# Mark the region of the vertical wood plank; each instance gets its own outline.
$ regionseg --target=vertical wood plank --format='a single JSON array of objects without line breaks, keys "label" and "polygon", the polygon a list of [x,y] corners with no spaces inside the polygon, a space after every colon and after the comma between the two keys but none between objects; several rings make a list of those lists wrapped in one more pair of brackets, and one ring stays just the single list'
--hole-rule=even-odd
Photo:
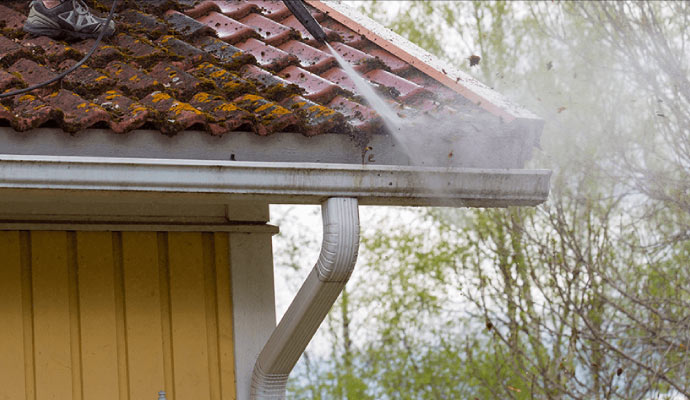
[{"label": "vertical wood plank", "polygon": [[72,368],[72,400],[83,400],[82,386],[83,382],[82,375],[81,332],[79,294],[79,283],[77,259],[77,243],[76,232],[69,231],[67,234],[67,254],[68,276],[69,307],[70,319],[70,348]]},{"label": "vertical wood plank", "polygon": [[129,386],[126,329],[124,283],[122,236],[122,232],[112,232],[112,242],[114,269],[114,287],[115,309],[117,351],[117,367],[119,400],[129,400]]},{"label": "vertical wood plank", "polygon": [[24,312],[31,312],[23,309],[21,248],[19,232],[0,232],[0,328],[0,379],[0,400],[27,399],[25,380],[24,327]]},{"label": "vertical wood plank", "polygon": [[33,305],[33,289],[31,259],[31,233],[28,231],[23,231],[19,233],[20,241],[21,261],[22,267],[21,276],[23,313],[24,341],[24,362],[26,397],[27,400],[36,400],[35,360],[34,336]]},{"label": "vertical wood plank", "polygon": [[115,302],[115,278],[112,242],[112,234],[107,232],[78,232],[77,236],[79,287],[79,302],[82,344],[81,345],[83,376],[83,395],[85,399],[117,400],[119,396],[116,311]]},{"label": "vertical wood plank", "polygon": [[212,233],[202,233],[203,253],[203,262],[205,285],[206,327],[208,350],[208,365],[210,389],[210,397],[214,400],[221,400],[220,368],[219,355],[218,329],[217,308],[216,266],[214,237]]},{"label": "vertical wood plank", "polygon": [[172,326],[173,361],[175,368],[175,399],[181,400],[188,399],[206,400],[210,398],[210,384],[209,371],[205,297],[204,293],[205,287],[202,237],[201,233],[169,233],[169,242],[170,291]]},{"label": "vertical wood plank", "polygon": [[235,380],[234,351],[232,315],[232,305],[231,282],[229,256],[229,235],[226,233],[214,233],[217,299],[218,343],[218,355],[220,372],[221,396],[222,400],[232,400],[236,399]]},{"label": "vertical wood plank", "polygon": [[160,290],[156,233],[138,232],[124,232],[122,237],[124,281],[125,293],[125,307],[128,371],[131,399],[144,399],[155,398],[157,392],[164,389],[165,382],[164,375],[162,332]]},{"label": "vertical wood plank", "polygon": [[33,232],[31,237],[34,316],[34,332],[36,383],[36,396],[38,400],[48,399],[55,400],[71,400],[73,395],[72,378],[72,361],[71,346],[67,236],[66,232]]},{"label": "vertical wood plank", "polygon": [[5,232],[0,232],[0,327],[0,399],[90,399],[119,400],[155,398],[158,390],[167,390],[169,399],[214,399],[230,400],[236,398],[233,316],[231,289],[229,235],[225,233],[205,233]]},{"label": "vertical wood plank", "polygon": [[172,344],[171,311],[170,297],[168,247],[168,233],[164,232],[157,233],[158,247],[158,259],[161,301],[161,311],[163,354],[165,385],[164,391],[166,391],[169,399],[174,399],[175,397],[173,354]]}]

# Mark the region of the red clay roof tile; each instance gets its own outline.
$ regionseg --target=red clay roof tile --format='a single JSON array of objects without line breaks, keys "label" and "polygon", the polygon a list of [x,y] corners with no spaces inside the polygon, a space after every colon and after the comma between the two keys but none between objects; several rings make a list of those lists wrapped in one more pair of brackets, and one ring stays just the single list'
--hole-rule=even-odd
[{"label": "red clay roof tile", "polygon": [[350,46],[358,48],[366,43],[366,39],[362,35],[357,33],[338,22],[332,19],[324,19],[321,24],[324,27],[331,30],[336,33],[340,36],[344,43]]},{"label": "red clay roof tile", "polygon": [[27,16],[3,5],[0,5],[0,26],[9,31],[5,33],[6,37],[9,34],[10,37],[17,37],[22,35],[17,31],[21,31]]},{"label": "red clay roof tile", "polygon": [[213,82],[215,84],[215,88],[229,99],[231,99],[245,93],[256,93],[256,88],[254,84],[244,79],[236,72],[228,70],[210,63],[203,63],[197,67],[188,71],[189,73],[198,77],[198,78]]},{"label": "red clay roof tile", "polygon": [[301,96],[293,95],[284,100],[281,105],[292,112],[302,116],[300,128],[303,133],[308,136],[313,136],[325,132],[339,131],[341,126],[345,124],[343,115],[328,107],[323,106],[309,100]]},{"label": "red clay roof tile", "polygon": [[352,125],[365,132],[370,132],[380,127],[382,123],[380,116],[372,109],[366,106],[351,100],[343,96],[336,96],[327,106],[332,109],[341,113],[347,118],[349,118],[349,123]]},{"label": "red clay roof tile", "polygon": [[193,8],[185,11],[185,14],[193,18],[199,18],[213,11],[218,12],[234,19],[239,19],[244,17],[253,11],[257,11],[260,9],[257,5],[246,2],[215,0],[208,0],[202,2]]},{"label": "red clay roof tile", "polygon": [[152,91],[159,91],[164,89],[162,83],[156,80],[143,70],[140,69],[126,63],[117,61],[110,64],[105,70],[115,81],[115,86],[125,94],[138,98],[144,97]]},{"label": "red clay roof tile", "polygon": [[232,43],[238,42],[252,37],[257,36],[254,30],[250,27],[231,18],[217,12],[212,12],[198,19],[202,23],[211,28],[218,36],[222,40]]},{"label": "red clay roof tile", "polygon": [[366,78],[373,82],[390,89],[395,93],[393,97],[404,103],[420,96],[429,96],[431,93],[422,87],[399,76],[381,69],[377,69],[365,74]]},{"label": "red clay roof tile", "polygon": [[328,80],[336,85],[357,95],[361,95],[353,82],[343,69],[338,67],[334,67],[323,73],[320,76]]},{"label": "red clay roof tile", "polygon": [[21,82],[18,77],[10,73],[0,70],[0,93],[10,88],[14,87]]},{"label": "red clay roof tile", "polygon": [[154,40],[162,36],[170,34],[170,30],[168,24],[158,19],[152,14],[145,13],[135,9],[128,9],[120,14],[121,19],[120,24],[126,24],[129,31],[145,32],[148,37]]},{"label": "red clay roof tile", "polygon": [[156,40],[157,45],[167,49],[170,53],[184,58],[209,59],[208,54],[197,47],[187,42],[181,40],[171,35],[165,35]]},{"label": "red clay roof tile", "polygon": [[7,64],[11,63],[22,56],[26,56],[31,54],[31,50],[21,45],[10,39],[0,35],[0,62]]},{"label": "red clay roof tile", "polygon": [[190,39],[197,38],[201,36],[210,34],[212,30],[200,19],[198,21],[186,15],[174,10],[169,10],[165,15],[167,20],[170,24],[172,30],[178,34]]},{"label": "red clay roof tile", "polygon": [[423,112],[429,112],[434,111],[439,109],[440,105],[437,101],[428,97],[420,97],[415,100],[410,102],[409,105],[416,110]]},{"label": "red clay roof tile", "polygon": [[[230,44],[219,39],[211,37],[207,37],[198,41],[197,44],[206,55],[202,60],[206,62],[221,62],[227,67],[237,68],[242,65],[255,63],[255,60],[253,56]],[[197,65],[200,63],[195,63],[192,65]]]},{"label": "red clay roof tile", "polygon": [[158,59],[162,58],[162,54],[163,50],[147,39],[143,38],[136,38],[124,33],[119,33],[113,38],[113,42],[119,47],[127,50],[128,54],[139,59],[149,58]]},{"label": "red clay roof tile", "polygon": [[[291,28],[297,31],[301,36],[304,41],[310,45],[314,46],[318,46],[319,42],[309,33],[294,15],[290,15],[285,19],[280,22],[284,26]],[[329,29],[324,27],[323,29],[326,34],[330,40],[340,40],[339,35],[335,32]]]},{"label": "red clay roof tile", "polygon": [[[15,75],[28,85],[34,85],[48,80],[54,78],[57,74],[46,67],[28,59],[20,59],[11,66],[7,71]],[[41,91],[44,92],[51,89],[46,88]],[[50,85],[55,86],[56,84]]]},{"label": "red clay roof tile", "polygon": [[71,46],[61,43],[59,43],[47,37],[36,37],[38,38],[25,39],[20,42],[25,49],[29,49],[36,54],[41,54],[47,62],[51,64],[60,62],[66,59],[80,60],[85,54]]},{"label": "red clay roof tile", "polygon": [[305,97],[313,101],[320,103],[325,103],[329,101],[340,92],[340,87],[325,79],[304,69],[295,66],[291,66],[279,72],[279,76],[301,87],[305,92]]},{"label": "red clay roof tile", "polygon": [[125,133],[144,126],[151,117],[155,114],[153,110],[115,90],[110,90],[100,95],[94,102],[110,113],[111,117],[109,122],[109,126],[115,133]]},{"label": "red clay roof tile", "polygon": [[284,79],[254,65],[246,65],[241,69],[242,77],[250,80],[257,85],[257,91],[264,94],[264,96],[276,101],[281,100],[287,96],[300,93],[301,89],[296,85],[291,82]]},{"label": "red clay roof tile", "polygon": [[278,0],[244,0],[249,4],[255,5],[261,12],[265,16],[275,21],[279,21],[291,15],[289,9],[284,5],[282,1]]},{"label": "red clay roof tile", "polygon": [[[88,64],[90,67],[103,68],[113,61],[118,61],[125,60],[126,58],[125,54],[113,45],[105,44],[101,44],[91,57]],[[95,42],[94,38],[89,40],[81,41],[73,44],[72,47],[73,47],[85,54],[92,49]]]},{"label": "red clay roof tile", "polygon": [[63,89],[47,97],[47,103],[55,109],[60,110],[63,114],[62,119],[58,122],[63,129],[68,132],[75,133],[81,130],[83,126],[92,126],[100,122],[106,122],[110,120],[110,116],[103,108],[96,104],[88,101],[71,91]]},{"label": "red clay roof tile", "polygon": [[261,135],[266,135],[278,131],[284,130],[290,126],[298,123],[296,116],[288,110],[276,103],[259,96],[247,94],[235,100],[233,103],[239,107],[252,113],[257,122],[255,126],[255,131]]},{"label": "red clay roof tile", "polygon": [[0,105],[0,121],[4,122],[5,123],[11,124],[11,123],[13,119],[11,111],[5,106],[1,104]]},{"label": "red clay roof tile", "polygon": [[331,45],[336,52],[341,55],[341,57],[354,66],[358,72],[362,73],[372,70],[376,65],[376,58],[344,43],[333,43]]},{"label": "red clay roof tile", "polygon": [[[102,71],[95,70],[86,65],[82,65],[81,67],[76,69],[73,73],[69,75],[62,80],[62,87],[73,91],[82,96],[89,97],[94,93],[101,93],[113,87],[115,81]],[[65,70],[75,65],[77,61],[68,58],[59,65],[59,70]]]},{"label": "red clay roof tile", "polygon": [[[355,86],[326,48],[315,40],[279,0],[208,0],[201,3],[188,0],[157,0],[137,3],[137,8],[122,6],[117,18],[118,35],[103,42],[86,64],[57,85],[0,102],[0,124],[9,124],[17,130],[27,130],[51,123],[71,132],[107,124],[114,132],[121,133],[148,126],[170,135],[186,129],[204,129],[214,135],[240,130],[251,130],[263,136],[286,129],[312,135],[327,132],[373,132],[381,129],[381,121],[376,112],[365,105]],[[317,2],[307,6],[316,19],[322,23],[332,46],[382,91],[391,95],[389,101],[410,113],[443,109],[447,102],[477,110],[470,102],[395,55],[334,18]],[[26,0],[4,0],[0,11],[0,92],[40,82],[73,65],[94,45],[93,40],[68,43],[43,37],[33,38],[20,31],[25,20]]]},{"label": "red clay roof tile", "polygon": [[142,104],[156,110],[162,118],[161,132],[168,134],[172,134],[189,128],[195,125],[205,126],[209,123],[208,119],[203,112],[189,104],[178,100],[166,93],[160,92],[153,92],[140,101]]},{"label": "red clay roof tile", "polygon": [[249,39],[244,42],[237,44],[237,47],[254,56],[261,67],[265,68],[272,71],[279,71],[291,64],[299,62],[298,58],[294,55],[256,39]]},{"label": "red clay roof tile", "polygon": [[318,49],[296,40],[292,40],[280,46],[280,49],[299,58],[300,64],[301,67],[311,72],[318,74],[337,65],[337,61],[334,56]]},{"label": "red clay roof tile", "polygon": [[165,88],[172,92],[176,99],[187,101],[197,93],[203,90],[212,90],[212,85],[203,82],[197,78],[183,70],[165,62],[159,62],[153,69],[150,74],[154,78],[163,84]]},{"label": "red clay roof tile", "polygon": [[445,86],[440,84],[427,76],[417,71],[413,71],[413,72],[405,75],[406,79],[416,84],[427,88],[435,93],[441,100],[450,101],[454,99],[459,96],[459,94]]},{"label": "red clay roof tile", "polygon": [[376,46],[372,45],[367,45],[362,51],[374,57],[379,59],[395,74],[404,76],[407,72],[412,70],[414,68],[409,64],[388,52]]},{"label": "red clay roof tile", "polygon": [[214,119],[213,124],[215,128],[214,134],[224,134],[235,130],[243,126],[250,130],[254,130],[256,125],[252,114],[248,111],[240,108],[233,103],[229,102],[223,97],[204,92],[200,92],[193,97],[190,101],[190,105],[208,114]]},{"label": "red clay roof tile", "polygon": [[19,131],[27,131],[41,126],[50,121],[59,121],[62,117],[62,113],[47,104],[40,98],[31,94],[27,94],[18,96],[14,99],[12,111],[15,117],[11,123],[14,128]]},{"label": "red clay roof tile", "polygon": [[239,21],[242,23],[253,28],[262,38],[265,43],[272,45],[278,45],[287,41],[290,37],[294,37],[293,30],[279,23],[267,18],[260,14],[252,13]]}]

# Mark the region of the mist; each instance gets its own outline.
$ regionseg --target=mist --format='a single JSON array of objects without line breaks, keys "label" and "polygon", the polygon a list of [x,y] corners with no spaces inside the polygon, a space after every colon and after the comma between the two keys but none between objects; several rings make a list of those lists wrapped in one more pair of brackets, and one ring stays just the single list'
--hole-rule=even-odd
[{"label": "mist", "polygon": [[[543,206],[502,210],[396,209],[368,209],[363,222],[362,259],[348,287],[348,302],[338,302],[298,369],[291,391],[295,398],[444,398],[683,399],[690,395],[690,139],[690,2],[471,2],[421,1],[355,1],[367,14],[546,120],[539,145],[526,161],[526,167],[553,169],[552,194]],[[453,104],[444,104],[458,113],[405,115],[397,129],[414,165],[473,166],[494,161],[475,155],[490,153],[481,143],[504,143],[511,134],[499,120],[478,120]],[[440,146],[431,146],[423,135],[432,125]],[[469,57],[480,56],[479,64],[470,66]]]}]

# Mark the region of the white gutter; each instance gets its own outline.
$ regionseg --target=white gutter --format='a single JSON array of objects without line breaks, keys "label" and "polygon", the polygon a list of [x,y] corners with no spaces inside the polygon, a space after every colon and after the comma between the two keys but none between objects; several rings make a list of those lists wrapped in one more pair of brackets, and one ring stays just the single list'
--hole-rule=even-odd
[{"label": "white gutter", "polygon": [[25,200],[50,194],[59,194],[68,201],[71,196],[82,201],[90,196],[108,197],[112,201],[122,201],[149,195],[155,200],[165,198],[169,200],[196,198],[205,201],[244,199],[250,200],[260,198],[268,202],[281,203],[320,204],[324,199],[334,197],[357,198],[362,205],[378,205],[502,207],[512,205],[538,205],[547,199],[551,172],[546,170],[446,168],[307,163],[285,163],[117,158],[35,156],[0,155],[0,198],[15,195]]},{"label": "white gutter", "polygon": [[261,352],[256,362],[252,378],[251,393],[251,400],[284,399],[288,376],[333,304],[344,288],[354,269],[358,254],[359,238],[358,200],[350,198],[331,198],[322,203],[322,214],[324,230],[322,248],[317,262],[315,266]]},{"label": "white gutter", "polygon": [[322,204],[324,231],[323,245],[319,260],[256,361],[250,393],[253,399],[283,399],[289,374],[351,275],[357,256],[359,233],[358,205],[390,205],[474,207],[497,207],[513,205],[538,205],[547,199],[551,172],[546,170],[447,168],[310,163],[281,163],[164,159],[34,156],[0,155],[0,202],[31,204],[38,206],[60,204],[108,203],[137,204],[176,204],[187,207],[201,207],[238,200],[259,200],[265,203],[285,203]]}]

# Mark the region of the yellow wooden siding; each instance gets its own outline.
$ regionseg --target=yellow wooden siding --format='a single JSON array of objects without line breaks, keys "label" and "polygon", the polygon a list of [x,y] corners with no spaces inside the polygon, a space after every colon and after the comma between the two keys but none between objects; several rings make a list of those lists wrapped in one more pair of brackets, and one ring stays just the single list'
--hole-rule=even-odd
[{"label": "yellow wooden siding", "polygon": [[156,400],[158,391],[165,390],[170,400],[229,400],[235,398],[235,387],[228,233],[100,232],[0,232],[0,400],[92,400]]}]

